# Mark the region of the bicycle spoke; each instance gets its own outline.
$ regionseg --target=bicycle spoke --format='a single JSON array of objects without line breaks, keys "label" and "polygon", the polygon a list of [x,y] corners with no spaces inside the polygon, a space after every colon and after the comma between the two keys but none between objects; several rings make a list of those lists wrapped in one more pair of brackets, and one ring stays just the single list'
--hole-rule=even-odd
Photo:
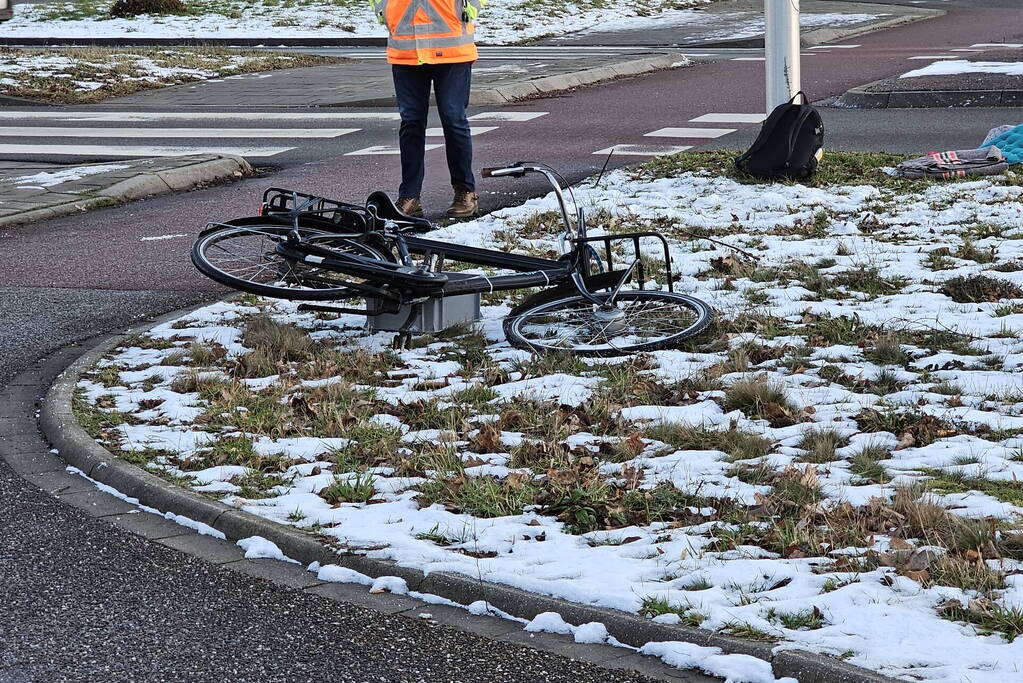
[{"label": "bicycle spoke", "polygon": [[[625,292],[615,304],[618,315],[601,315],[599,307],[580,297],[544,305],[522,315],[513,324],[514,329],[534,348],[583,352],[594,351],[619,352],[623,349],[659,342],[685,333],[698,322],[699,316],[682,300],[672,299],[670,294],[665,294],[660,300],[657,293]],[[601,293],[597,296],[605,300],[608,295]]]}]

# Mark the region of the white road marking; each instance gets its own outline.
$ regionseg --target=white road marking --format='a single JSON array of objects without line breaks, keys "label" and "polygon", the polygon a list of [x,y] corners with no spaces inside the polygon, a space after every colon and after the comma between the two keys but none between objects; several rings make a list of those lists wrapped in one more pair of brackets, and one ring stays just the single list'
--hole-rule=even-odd
[{"label": "white road marking", "polygon": [[693,123],[721,123],[754,124],[759,123],[765,120],[767,115],[763,113],[709,113],[689,120]]},{"label": "white road marking", "polygon": [[1012,49],[1023,48],[1023,44],[1009,43],[981,43],[968,46],[974,48],[1005,48]]},{"label": "white road marking", "polygon": [[241,138],[335,138],[361,130],[348,128],[334,129],[327,128],[319,129],[263,129],[187,128],[148,128],[42,127],[0,127],[0,136],[37,137],[122,138]]},{"label": "white road marking", "polygon": [[765,57],[738,57],[730,59],[732,61],[765,61]]},{"label": "white road marking", "polygon": [[816,46],[807,48],[811,50],[824,49],[851,49],[861,47],[861,45],[820,45]]},{"label": "white road marking", "polygon": [[227,154],[248,157],[271,157],[295,149],[294,147],[276,147],[272,148],[250,147],[192,147],[158,146],[102,145],[82,145],[78,144],[60,145],[26,144],[0,144],[0,154],[60,155],[65,156],[108,156],[122,158],[155,156],[160,157],[181,156],[201,154]]},{"label": "white road marking", "polygon": [[614,156],[654,156],[678,153],[691,149],[693,146],[651,145],[638,145],[624,144],[595,151],[593,155],[607,155],[613,151]]},{"label": "white road marking", "polygon": [[950,52],[963,52],[972,53],[983,52],[986,50],[979,49],[963,48],[951,49]]},{"label": "white road marking", "polygon": [[41,119],[65,121],[119,122],[174,120],[234,120],[257,121],[281,120],[308,121],[353,120],[400,120],[399,113],[367,112],[363,113],[349,112],[293,112],[112,112],[45,110],[43,111],[0,111],[0,119]]},{"label": "white road marking", "polygon": [[908,60],[925,60],[948,59],[953,59],[958,57],[955,55],[924,55],[922,56],[917,56],[909,57]]},{"label": "white road marking", "polygon": [[178,238],[187,237],[187,234],[182,233],[180,234],[171,234],[149,237],[143,237],[139,240],[145,242],[148,241],[159,241]]},{"label": "white road marking", "polygon": [[645,134],[644,137],[661,137],[684,138],[715,138],[720,137],[729,133],[735,132],[735,129],[723,128],[695,128],[673,127],[666,127]]},{"label": "white road marking", "polygon": [[507,111],[509,112],[484,112],[468,117],[469,121],[485,121],[492,122],[513,121],[520,122],[529,121],[546,115],[550,112]]},{"label": "white road marking", "polygon": [[[397,147],[382,145],[377,145],[346,153],[345,156],[370,155],[399,155],[401,150]],[[442,147],[444,145],[438,144],[427,144],[424,148],[428,151]]]},{"label": "white road marking", "polygon": [[[475,126],[470,129],[471,136],[475,136],[484,133],[497,129],[499,127],[493,126]],[[443,127],[431,127],[426,129],[426,136],[431,137],[443,136]]]}]

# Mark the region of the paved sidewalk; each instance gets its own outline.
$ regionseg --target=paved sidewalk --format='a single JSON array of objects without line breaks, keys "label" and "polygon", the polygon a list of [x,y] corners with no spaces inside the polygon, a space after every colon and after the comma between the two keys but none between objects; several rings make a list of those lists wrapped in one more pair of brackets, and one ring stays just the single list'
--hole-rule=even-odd
[{"label": "paved sidewalk", "polygon": [[[383,47],[366,49],[373,57],[337,64],[244,75],[138,93],[105,101],[108,105],[161,107],[203,106],[240,108],[278,106],[299,107],[352,106],[387,106],[394,103],[391,67],[383,58]],[[582,51],[555,57],[539,55],[534,59],[512,61],[487,58],[486,51],[474,68],[474,84],[470,103],[476,105],[502,104],[513,100],[549,94],[616,77],[640,74],[686,63],[685,57],[673,50],[638,48],[611,52]]]},{"label": "paved sidewalk", "polygon": [[[762,47],[764,43],[764,4],[762,0],[725,0],[685,16],[676,23],[651,20],[630,30],[588,31],[551,38],[538,43],[548,45],[634,45],[690,47]],[[845,1],[803,0],[800,7],[803,45],[809,46],[836,41],[912,21],[940,16],[943,12],[930,9]]]},{"label": "paved sidewalk", "polygon": [[197,155],[192,156],[131,160],[95,164],[63,165],[29,162],[0,161],[0,227],[57,217],[152,195],[189,189],[198,185],[232,177],[240,177],[251,172],[249,164],[243,158],[223,155]]}]

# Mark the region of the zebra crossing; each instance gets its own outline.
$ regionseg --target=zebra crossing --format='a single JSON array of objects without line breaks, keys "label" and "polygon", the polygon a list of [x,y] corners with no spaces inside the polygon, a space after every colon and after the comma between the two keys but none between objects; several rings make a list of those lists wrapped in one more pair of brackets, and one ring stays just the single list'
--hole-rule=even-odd
[{"label": "zebra crossing", "polygon": [[[71,160],[182,156],[198,154],[228,154],[242,156],[252,161],[274,161],[276,157],[298,150],[329,154],[364,155],[397,154],[397,148],[378,144],[383,138],[390,142],[400,116],[396,111],[278,112],[227,111],[131,111],[42,109],[38,110],[0,110],[0,157],[60,158]],[[485,112],[472,115],[472,135],[479,135],[497,130],[502,125],[513,125],[534,120],[548,113],[535,111]],[[435,143],[442,134],[441,128],[429,128],[427,150],[443,146]]]},{"label": "zebra crossing", "polygon": [[[593,155],[656,156],[687,151],[697,144],[735,132],[739,128],[730,126],[745,126],[759,124],[767,118],[765,113],[711,112],[689,119],[688,124],[705,124],[700,126],[674,127],[663,127],[644,134],[644,138],[663,138],[671,141],[664,144],[653,144],[652,140],[644,144],[623,143],[594,151]],[[719,127],[707,127],[707,124],[723,124]],[[682,140],[693,144],[674,144]]]},{"label": "zebra crossing", "polygon": [[[370,111],[299,111],[293,112],[209,111],[46,110],[0,110],[0,158],[62,159],[69,162],[208,154],[239,155],[255,163],[294,162],[299,155],[387,156],[400,154],[394,137],[399,114],[392,110]],[[592,151],[593,155],[644,157],[676,153],[763,121],[765,114],[744,112],[709,112],[690,119],[684,124],[660,127],[617,144]],[[516,128],[548,115],[547,111],[478,111],[469,117],[473,136],[491,135],[503,127]],[[427,152],[443,148],[443,130],[432,126],[427,129]]]}]

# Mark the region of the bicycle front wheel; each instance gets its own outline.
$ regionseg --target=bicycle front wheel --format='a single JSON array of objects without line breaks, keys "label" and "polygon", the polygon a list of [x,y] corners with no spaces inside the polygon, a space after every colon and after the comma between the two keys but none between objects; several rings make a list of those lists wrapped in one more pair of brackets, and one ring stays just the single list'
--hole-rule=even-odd
[{"label": "bicycle front wheel", "polygon": [[712,321],[712,311],[705,302],[690,296],[670,292],[631,290],[620,292],[613,304],[607,305],[611,293],[596,293],[595,297],[605,305],[598,306],[581,295],[566,296],[552,301],[528,300],[514,309],[504,322],[504,332],[510,343],[515,347],[542,353],[558,352],[601,357],[622,355],[677,347],[683,341],[701,333]]},{"label": "bicycle front wheel", "polygon": [[[268,224],[264,225],[226,225],[203,232],[192,246],[191,259],[198,270],[215,281],[235,289],[263,296],[293,300],[339,300],[364,296],[349,286],[364,281],[305,263],[287,259],[277,254],[276,247],[293,231],[293,227]],[[345,235],[301,227],[297,231],[303,241],[339,251],[379,259],[385,259],[378,251]]]}]

